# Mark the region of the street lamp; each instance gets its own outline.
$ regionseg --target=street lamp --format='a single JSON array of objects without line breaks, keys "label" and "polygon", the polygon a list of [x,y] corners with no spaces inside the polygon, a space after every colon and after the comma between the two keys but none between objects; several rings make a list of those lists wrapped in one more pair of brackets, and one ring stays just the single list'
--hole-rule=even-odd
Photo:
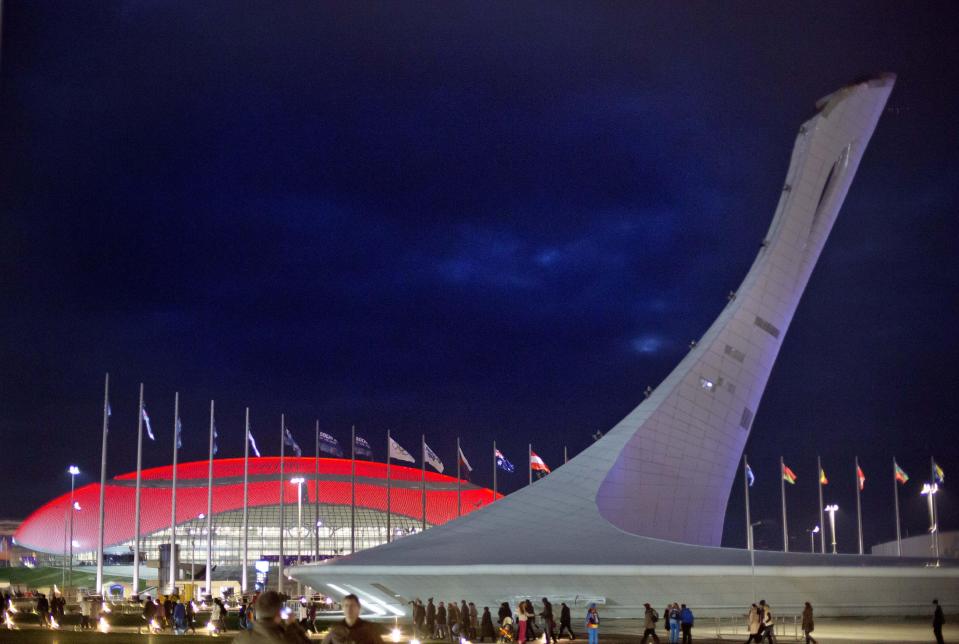
[{"label": "street lamp", "polygon": [[837,554],[836,535],[835,518],[835,514],[839,509],[838,505],[832,504],[825,507],[825,511],[829,513],[830,519],[832,554]]},{"label": "street lamp", "polygon": [[927,497],[928,508],[930,520],[930,527],[929,529],[936,558],[936,562],[938,566],[940,554],[939,549],[938,529],[935,510],[935,494],[939,491],[937,483],[925,483],[922,488],[920,494]]},{"label": "street lamp", "polygon": [[[195,582],[195,536],[197,528],[194,526],[191,530],[191,594],[196,591]],[[198,515],[198,520],[202,520],[206,517],[203,512]]]},{"label": "street lamp", "polygon": [[[290,480],[290,483],[297,486],[297,504],[298,508],[297,533],[297,565],[300,565],[301,561],[302,520],[302,486],[305,481],[305,477],[295,477]],[[298,588],[297,595],[302,594],[300,581],[298,581]]]},{"label": "street lamp", "polygon": [[811,547],[811,553],[815,553],[815,535],[820,532],[820,526],[816,525],[813,529],[806,531],[810,533]]},{"label": "street lamp", "polygon": [[69,586],[72,586],[73,554],[73,512],[79,510],[79,504],[74,500],[75,478],[80,472],[79,468],[74,465],[69,465],[68,472],[71,477],[70,510],[69,508],[69,561]]}]

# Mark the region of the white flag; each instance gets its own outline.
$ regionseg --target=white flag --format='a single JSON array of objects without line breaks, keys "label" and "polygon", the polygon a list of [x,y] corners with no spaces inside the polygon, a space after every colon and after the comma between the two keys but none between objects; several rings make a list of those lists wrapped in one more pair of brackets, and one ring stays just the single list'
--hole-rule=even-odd
[{"label": "white flag", "polygon": [[429,465],[439,472],[442,473],[444,469],[443,463],[424,441],[423,445],[424,449],[424,462]]},{"label": "white flag", "polygon": [[391,437],[389,437],[389,458],[406,462],[415,463],[415,458],[406,450],[401,446]]},{"label": "white flag", "polygon": [[148,436],[151,441],[156,441],[152,430],[150,419],[144,406],[141,410],[143,420],[145,424]]}]

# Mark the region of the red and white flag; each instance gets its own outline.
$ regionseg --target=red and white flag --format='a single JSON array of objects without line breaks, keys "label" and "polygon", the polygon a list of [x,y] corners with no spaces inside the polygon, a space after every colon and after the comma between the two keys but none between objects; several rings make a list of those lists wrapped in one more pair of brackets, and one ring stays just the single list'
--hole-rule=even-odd
[{"label": "red and white flag", "polygon": [[531,451],[530,454],[530,466],[532,470],[542,476],[551,472],[550,468],[545,463],[542,458],[537,455],[536,453]]}]

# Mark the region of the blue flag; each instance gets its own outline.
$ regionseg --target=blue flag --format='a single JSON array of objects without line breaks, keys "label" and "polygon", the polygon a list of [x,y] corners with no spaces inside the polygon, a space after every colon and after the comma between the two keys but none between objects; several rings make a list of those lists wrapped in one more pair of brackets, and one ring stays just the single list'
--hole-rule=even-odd
[{"label": "blue flag", "polygon": [[324,432],[320,432],[319,437],[320,451],[324,453],[329,454],[335,457],[342,458],[343,454],[342,450],[337,440],[329,434]]},{"label": "blue flag", "polygon": [[176,445],[177,449],[182,448],[182,441],[181,437],[182,431],[182,424],[179,416],[176,420]]},{"label": "blue flag", "polygon": [[300,448],[294,439],[288,427],[285,428],[285,437],[284,441],[287,446],[291,447],[295,455],[298,457],[302,456],[302,452]]},{"label": "blue flag", "polygon": [[515,470],[514,465],[510,463],[502,453],[497,449],[495,452],[495,456],[496,466],[501,469],[509,473],[513,473]]},{"label": "blue flag", "polygon": [[749,465],[747,463],[745,471],[748,485],[750,488],[754,485],[755,477]]},{"label": "blue flag", "polygon": [[218,442],[217,444],[218,435],[215,423],[214,421],[213,426],[213,440],[212,451],[213,455],[216,455],[218,451]]}]

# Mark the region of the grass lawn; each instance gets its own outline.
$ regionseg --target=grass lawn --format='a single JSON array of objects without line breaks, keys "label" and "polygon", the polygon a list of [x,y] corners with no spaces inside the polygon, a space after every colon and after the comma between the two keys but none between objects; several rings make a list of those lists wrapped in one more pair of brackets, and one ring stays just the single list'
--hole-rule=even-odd
[{"label": "grass lawn", "polygon": [[[55,584],[59,586],[62,582],[63,576],[62,569],[45,567],[41,568],[14,567],[10,568],[0,568],[0,583],[7,582],[14,586],[20,585],[25,588],[31,588],[51,586]],[[73,586],[78,587],[94,587],[96,579],[95,572],[89,572],[82,568],[74,567],[73,574]],[[104,575],[105,581],[131,581],[121,577]]]}]

